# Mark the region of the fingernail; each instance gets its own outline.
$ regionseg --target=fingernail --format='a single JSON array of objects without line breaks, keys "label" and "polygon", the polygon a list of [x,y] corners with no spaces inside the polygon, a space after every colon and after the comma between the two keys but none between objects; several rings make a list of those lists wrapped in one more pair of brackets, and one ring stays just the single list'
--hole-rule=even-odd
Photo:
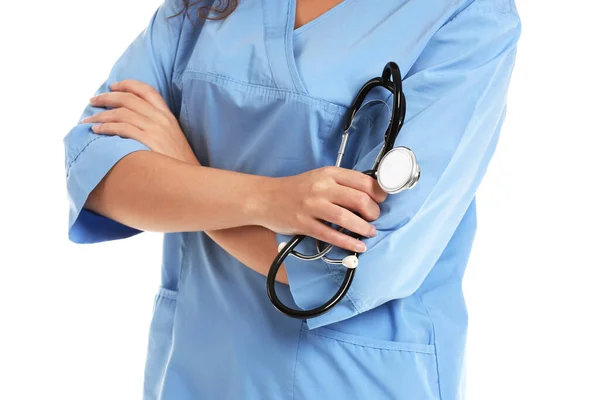
[{"label": "fingernail", "polygon": [[94,97],[91,97],[89,101],[90,101],[90,103],[94,102],[97,98],[97,96],[92,96]]},{"label": "fingernail", "polygon": [[95,125],[90,128],[94,131],[97,131],[100,127],[100,125]]},{"label": "fingernail", "polygon": [[83,123],[87,123],[91,118],[90,117],[86,117],[84,118],[83,118],[81,122]]},{"label": "fingernail", "polygon": [[355,247],[355,251],[360,252],[362,252],[361,253],[366,251],[366,245],[362,242],[358,241]]},{"label": "fingernail", "polygon": [[373,225],[371,225],[370,236],[371,237],[375,237],[377,234],[377,230],[375,226]]}]

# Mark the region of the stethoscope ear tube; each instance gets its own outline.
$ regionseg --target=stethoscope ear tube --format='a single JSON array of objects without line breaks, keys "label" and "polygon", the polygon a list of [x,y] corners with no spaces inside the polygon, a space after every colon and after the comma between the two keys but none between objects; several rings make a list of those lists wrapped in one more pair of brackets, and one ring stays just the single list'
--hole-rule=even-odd
[{"label": "stethoscope ear tube", "polygon": [[325,313],[341,301],[347,292],[353,280],[356,268],[346,268],[346,272],[342,283],[337,291],[329,300],[319,307],[307,310],[300,310],[291,308],[282,303],[278,297],[275,288],[276,276],[285,259],[291,252],[305,237],[304,235],[296,235],[283,247],[274,260],[269,270],[266,281],[266,287],[268,296],[271,302],[276,309],[290,317],[301,319],[308,319],[316,317]]},{"label": "stethoscope ear tube", "polygon": [[387,154],[393,147],[399,132],[403,125],[406,113],[406,102],[403,90],[400,70],[397,64],[393,62],[389,62],[384,68],[381,79],[382,85],[393,93],[393,103],[391,120],[385,135],[385,144],[382,150],[382,154]]}]

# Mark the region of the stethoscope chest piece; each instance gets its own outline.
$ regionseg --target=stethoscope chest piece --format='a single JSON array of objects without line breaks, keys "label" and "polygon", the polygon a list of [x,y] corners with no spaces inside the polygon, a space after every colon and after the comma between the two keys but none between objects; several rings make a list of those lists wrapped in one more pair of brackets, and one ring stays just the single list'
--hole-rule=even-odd
[{"label": "stethoscope chest piece", "polygon": [[407,147],[400,146],[394,148],[384,155],[377,169],[377,181],[381,188],[388,194],[395,194],[407,189],[413,188],[418,181],[420,176],[420,169],[417,162],[415,154]]}]

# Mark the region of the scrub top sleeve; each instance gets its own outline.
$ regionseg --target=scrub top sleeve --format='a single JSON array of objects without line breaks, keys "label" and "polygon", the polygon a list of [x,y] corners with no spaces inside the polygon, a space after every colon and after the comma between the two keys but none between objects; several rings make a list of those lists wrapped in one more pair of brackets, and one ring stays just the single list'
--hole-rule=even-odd
[{"label": "scrub top sleeve", "polygon": [[[92,124],[84,124],[80,122],[64,138],[67,190],[69,201],[69,218],[68,231],[69,239],[76,243],[92,243],[129,237],[141,232],[137,230],[83,208],[90,193],[119,160],[132,152],[150,149],[138,141],[115,136],[96,135],[91,129]],[[176,0],[166,0],[154,13],[148,25],[125,50],[114,65],[108,77],[95,94],[108,92],[112,83],[127,79],[135,79],[153,86],[161,95],[173,111],[173,102],[170,88],[174,71],[175,59],[182,24],[183,16],[167,18],[178,13]],[[105,110],[88,104],[81,116],[80,120]]]},{"label": "scrub top sleeve", "polygon": [[[378,236],[364,240],[368,250],[359,257],[359,264],[354,281],[346,298],[329,313],[307,320],[310,329],[339,321],[374,308],[391,300],[409,296],[418,289],[442,253],[474,198],[494,151],[506,111],[506,97],[515,60],[517,43],[520,35],[520,19],[512,6],[508,11],[501,11],[491,3],[475,1],[473,6],[464,10],[437,32],[403,81],[407,104],[407,118],[395,144],[410,147],[415,153],[421,169],[421,178],[413,189],[389,196],[381,206],[381,215],[374,223],[378,230]],[[308,263],[288,257],[285,262],[292,295],[297,305],[305,309],[320,304],[335,292],[343,274],[343,269],[314,262]],[[381,146],[366,149],[355,166],[356,170],[369,170]]]}]

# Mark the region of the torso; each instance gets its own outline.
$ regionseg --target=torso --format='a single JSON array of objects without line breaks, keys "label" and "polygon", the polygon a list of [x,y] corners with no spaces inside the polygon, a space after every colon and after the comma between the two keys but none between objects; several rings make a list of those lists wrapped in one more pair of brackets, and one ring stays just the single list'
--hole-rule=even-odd
[{"label": "torso", "polygon": [[[154,310],[145,380],[146,399],[183,400],[200,398],[282,400],[335,399],[401,399],[438,400],[441,384],[449,388],[443,398],[452,399],[461,366],[463,325],[456,324],[466,320],[460,285],[447,284],[451,272],[453,281],[460,282],[464,266],[462,261],[473,231],[472,212],[457,233],[458,247],[448,244],[451,249],[443,267],[435,270],[421,286],[429,295],[417,294],[400,298],[336,324],[309,330],[303,321],[286,317],[272,307],[265,292],[265,279],[237,261],[202,232],[165,234],[161,287]],[[393,59],[406,74],[421,55],[430,39],[456,10],[457,5],[446,0],[433,0],[426,5],[420,0],[373,2],[354,0],[242,0],[235,12],[222,21],[207,21],[201,29],[182,33],[172,94],[180,103],[179,121],[202,166],[266,176],[289,176],[335,163],[347,110],[358,89],[368,80],[381,74],[383,66]],[[353,137],[347,148],[346,167],[351,168],[382,140],[376,131],[378,116],[374,108],[358,136]],[[302,264],[302,271],[321,278],[306,280],[311,288],[325,281],[337,290],[336,275],[322,262]],[[415,102],[420,88],[408,81],[404,89],[409,102],[407,118],[413,118],[427,101]],[[428,137],[402,134],[397,144],[408,146],[418,154],[424,154]],[[389,212],[376,222],[383,232],[394,228],[399,222]],[[284,304],[295,304],[288,288],[277,287]],[[307,241],[298,250],[310,254],[314,243]],[[313,290],[328,292],[319,286]],[[443,344],[437,348],[434,339]]]}]

